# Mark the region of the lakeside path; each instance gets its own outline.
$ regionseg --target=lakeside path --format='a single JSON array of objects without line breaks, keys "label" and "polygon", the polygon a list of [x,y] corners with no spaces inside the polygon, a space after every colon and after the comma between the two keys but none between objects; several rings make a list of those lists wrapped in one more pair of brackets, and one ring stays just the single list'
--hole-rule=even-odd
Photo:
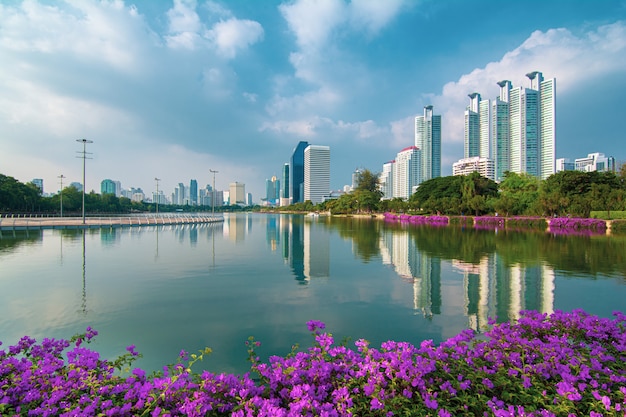
[{"label": "lakeside path", "polygon": [[187,224],[208,223],[213,223],[224,222],[223,215],[213,215],[209,213],[163,213],[163,214],[115,216],[89,217],[85,217],[84,222],[82,217],[0,217],[0,231],[32,230],[49,229],[71,229],[104,228],[131,227],[143,226]]}]

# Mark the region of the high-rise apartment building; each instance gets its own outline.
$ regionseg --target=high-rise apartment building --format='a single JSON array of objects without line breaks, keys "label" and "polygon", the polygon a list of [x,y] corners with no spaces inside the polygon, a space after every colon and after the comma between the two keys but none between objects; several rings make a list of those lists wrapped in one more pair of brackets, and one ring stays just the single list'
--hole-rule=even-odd
[{"label": "high-rise apartment building", "polygon": [[330,146],[310,145],[305,148],[304,153],[304,201],[310,200],[314,204],[318,204],[324,201],[324,197],[330,193]]},{"label": "high-rise apartment building", "polygon": [[246,205],[246,201],[245,184],[237,182],[234,182],[229,184],[229,189],[230,205]]},{"label": "high-rise apartment building", "polygon": [[498,81],[500,89],[499,97],[493,100],[481,100],[479,93],[470,93],[470,103],[465,113],[465,158],[478,157],[494,160],[494,179],[499,182],[507,171],[530,174],[543,179],[555,173],[556,134],[555,127],[555,97],[556,79],[544,80],[541,72],[534,71],[526,74],[530,81],[529,88],[520,87],[514,88],[509,80]]},{"label": "high-rise apartment building", "polygon": [[424,107],[424,115],[415,117],[415,145],[421,152],[421,169],[420,182],[441,176],[441,115],[433,115],[433,106],[429,105]]},{"label": "high-rise apartment building", "polygon": [[395,160],[384,163],[383,168],[379,180],[379,186],[382,193],[382,199],[393,199],[393,179],[395,171]]},{"label": "high-rise apartment building", "polygon": [[421,165],[423,161],[422,152],[415,145],[404,149],[399,152],[396,157],[393,169],[393,197],[396,198],[408,199],[414,191],[415,188],[422,182],[421,177],[421,172],[423,172]]},{"label": "high-rise apartment building", "polygon": [[278,205],[280,202],[281,189],[280,185],[280,181],[275,175],[270,179],[266,179],[266,194],[265,198],[266,202],[270,205]]},{"label": "high-rise apartment building", "polygon": [[308,142],[304,141],[300,141],[294,150],[291,157],[289,173],[290,177],[289,184],[290,195],[289,196],[291,204],[304,201],[304,152],[307,146],[309,146]]}]

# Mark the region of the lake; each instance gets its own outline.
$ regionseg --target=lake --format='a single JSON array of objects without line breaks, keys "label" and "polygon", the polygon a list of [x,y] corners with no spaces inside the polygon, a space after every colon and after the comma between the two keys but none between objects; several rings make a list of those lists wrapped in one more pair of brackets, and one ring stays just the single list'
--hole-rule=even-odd
[{"label": "lake", "polygon": [[248,368],[245,342],[250,335],[263,343],[258,352],[264,361],[270,355],[286,355],[295,343],[308,347],[312,339],[306,328],[307,320],[322,320],[338,342],[366,338],[374,347],[389,339],[417,344],[428,338],[438,343],[468,328],[481,332],[491,316],[500,321],[514,320],[524,308],[548,312],[581,308],[606,318],[626,305],[626,236],[558,236],[544,232],[520,232],[452,227],[417,226],[372,219],[317,217],[294,215],[240,213],[225,215],[224,223],[101,229],[3,232],[0,237],[0,339],[3,349],[17,342],[21,336],[68,338],[92,325],[100,334],[90,346],[107,358],[117,357],[132,343],[143,356],[135,365],[151,372],[176,361],[181,349],[193,353],[208,346],[214,351],[198,368],[219,372],[244,373]]}]

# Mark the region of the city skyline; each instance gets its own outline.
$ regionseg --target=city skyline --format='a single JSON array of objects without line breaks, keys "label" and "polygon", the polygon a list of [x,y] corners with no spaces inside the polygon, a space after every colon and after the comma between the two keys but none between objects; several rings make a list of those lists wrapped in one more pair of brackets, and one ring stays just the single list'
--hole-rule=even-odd
[{"label": "city skyline", "polygon": [[[0,172],[26,183],[40,177],[48,194],[58,190],[60,174],[68,183],[81,181],[81,161],[77,157],[77,138],[93,141],[87,145],[86,190],[98,190],[101,179],[111,178],[153,194],[155,178],[161,178],[160,189],[173,190],[180,179],[195,178],[201,184],[212,183],[211,170],[218,171],[215,188],[225,190],[232,181],[244,183],[257,200],[264,194],[265,178],[283,177],[281,170],[298,141],[329,145],[333,151],[330,189],[342,189],[357,166],[379,172],[382,164],[400,150],[414,144],[414,121],[429,104],[441,118],[441,176],[452,175],[452,164],[463,157],[463,112],[467,104],[467,94],[476,91],[489,100],[498,96],[497,80],[510,80],[513,86],[527,86],[525,74],[540,71],[559,80],[556,122],[556,157],[573,159],[598,151],[623,162],[626,158],[621,120],[621,98],[626,88],[626,6],[622,0],[572,3],[560,0],[501,3],[495,0],[473,2],[328,0],[320,3],[307,0],[256,2],[184,1],[153,2],[144,0],[108,2],[14,1],[0,5],[0,98]],[[587,116],[589,103],[593,103],[593,116]]]}]

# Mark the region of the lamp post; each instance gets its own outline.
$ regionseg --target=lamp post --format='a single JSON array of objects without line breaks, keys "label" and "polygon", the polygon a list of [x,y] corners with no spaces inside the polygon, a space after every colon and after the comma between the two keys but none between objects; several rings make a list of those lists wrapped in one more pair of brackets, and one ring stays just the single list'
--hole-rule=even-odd
[{"label": "lamp post", "polygon": [[83,152],[78,151],[78,153],[82,155],[78,157],[83,159],[83,180],[82,189],[83,187],[82,194],[82,220],[83,226],[85,223],[85,160],[88,159],[86,149],[86,144],[94,142],[90,140],[84,139],[77,139],[76,141],[83,144]]},{"label": "lamp post", "polygon": [[60,198],[60,217],[63,217],[63,203],[62,199],[63,183],[63,178],[67,178],[62,174],[61,175],[57,177],[60,179],[60,194],[59,192]]},{"label": "lamp post", "polygon": [[215,174],[219,172],[218,171],[209,169],[210,172],[213,173],[213,181],[212,200],[212,217],[214,217],[215,198]]},{"label": "lamp post", "polygon": [[159,183],[160,179],[156,177],[154,179],[156,183],[156,193],[155,197],[156,205],[156,214],[158,214],[159,195]]}]

